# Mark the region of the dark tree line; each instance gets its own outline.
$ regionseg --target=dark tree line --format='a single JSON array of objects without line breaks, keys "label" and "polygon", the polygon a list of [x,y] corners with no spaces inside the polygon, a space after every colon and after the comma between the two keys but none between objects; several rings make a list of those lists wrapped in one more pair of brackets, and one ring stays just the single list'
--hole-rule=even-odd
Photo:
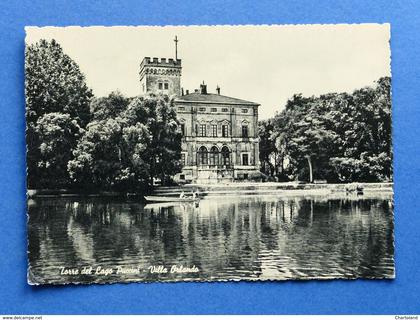
[{"label": "dark tree line", "polygon": [[389,76],[378,79],[374,86],[362,88],[351,93],[334,93],[313,97],[304,97],[298,93],[288,100],[284,110],[268,120],[261,121],[259,126],[260,140],[260,154],[261,170],[266,174],[281,180],[301,180],[305,181],[324,180],[331,182],[373,182],[392,181],[391,107],[391,82]]},{"label": "dark tree line", "polygon": [[67,188],[71,187],[113,190],[140,190],[149,187],[156,177],[166,182],[180,167],[181,137],[173,101],[164,95],[151,95],[128,98],[117,92],[112,93],[106,97],[96,98],[86,84],[84,76],[79,67],[62,49],[56,41],[42,40],[27,47],[25,54],[26,92],[27,146],[28,188]]},{"label": "dark tree line", "polygon": [[[65,53],[56,41],[42,40],[27,47],[25,51],[27,140],[28,188],[52,188],[85,187],[114,190],[137,190],[150,186],[154,177],[166,181],[180,169],[181,136],[172,99],[162,95],[151,95],[128,98],[115,91],[106,97],[96,98],[88,87],[78,65]],[[293,96],[287,103],[284,110],[268,120],[259,123],[261,171],[278,180],[326,180],[331,182],[374,181],[391,181],[392,177],[391,115],[390,78],[385,77],[378,80],[374,86],[362,88],[351,93],[334,93],[313,97]]]}]

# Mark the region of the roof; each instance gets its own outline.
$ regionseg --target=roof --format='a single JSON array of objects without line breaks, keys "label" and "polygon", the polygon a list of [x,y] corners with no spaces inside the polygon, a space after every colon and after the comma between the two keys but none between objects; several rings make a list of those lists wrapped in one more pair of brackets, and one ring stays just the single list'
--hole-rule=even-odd
[{"label": "roof", "polygon": [[260,104],[244,100],[230,97],[212,93],[202,94],[199,92],[193,92],[193,93],[177,97],[174,101],[179,102],[194,103],[192,102],[201,103],[209,103],[222,104],[243,105],[248,105],[257,106]]}]

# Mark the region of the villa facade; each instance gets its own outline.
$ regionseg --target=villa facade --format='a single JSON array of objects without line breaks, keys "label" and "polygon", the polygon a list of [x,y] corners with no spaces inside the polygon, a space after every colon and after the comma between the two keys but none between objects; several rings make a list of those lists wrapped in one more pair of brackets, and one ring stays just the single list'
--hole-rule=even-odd
[{"label": "villa facade", "polygon": [[174,176],[177,182],[211,183],[223,181],[244,180],[250,179],[259,172],[258,108],[260,104],[222,95],[218,86],[215,93],[209,93],[205,84],[201,84],[199,89],[184,94],[180,84],[181,74],[181,59],[150,58],[146,57],[142,62],[140,68],[140,80],[143,93],[152,92],[161,92],[169,95],[176,96],[174,100],[182,134],[182,172]]}]

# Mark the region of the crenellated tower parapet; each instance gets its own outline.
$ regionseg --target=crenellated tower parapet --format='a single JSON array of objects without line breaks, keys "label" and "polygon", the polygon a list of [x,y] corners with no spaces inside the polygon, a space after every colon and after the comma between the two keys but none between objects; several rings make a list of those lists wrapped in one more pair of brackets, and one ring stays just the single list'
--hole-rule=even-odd
[{"label": "crenellated tower parapet", "polygon": [[140,71],[139,73],[142,93],[153,92],[159,92],[170,95],[181,96],[181,86],[180,81],[182,68],[181,59],[145,57],[140,64]]}]

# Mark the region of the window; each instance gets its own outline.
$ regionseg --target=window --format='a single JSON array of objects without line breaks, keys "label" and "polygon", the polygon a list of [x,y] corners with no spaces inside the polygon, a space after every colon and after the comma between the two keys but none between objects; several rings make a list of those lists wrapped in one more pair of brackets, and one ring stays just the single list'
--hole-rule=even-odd
[{"label": "window", "polygon": [[185,124],[183,123],[181,123],[180,126],[182,136],[185,136]]},{"label": "window", "polygon": [[164,85],[164,89],[167,90],[169,89],[169,85],[168,82],[165,82]]},{"label": "window", "polygon": [[211,112],[217,112],[217,108],[211,108]]},{"label": "window", "polygon": [[204,137],[206,136],[206,126],[205,124],[201,124],[199,128],[200,129],[199,134],[199,136]]},{"label": "window", "polygon": [[218,150],[216,146],[213,146],[210,150],[209,164],[212,165],[218,165],[219,163],[219,154]]},{"label": "window", "polygon": [[201,146],[198,151],[197,158],[198,165],[207,165],[208,161],[208,155],[207,148],[203,146]]},{"label": "window", "polygon": [[247,154],[242,154],[242,165],[246,166],[249,165],[249,155]]},{"label": "window", "polygon": [[248,113],[248,109],[242,109],[242,113]]},{"label": "window", "polygon": [[184,166],[186,165],[186,157],[185,153],[181,153],[181,165]]},{"label": "window", "polygon": [[200,107],[199,110],[201,112],[205,112],[206,110],[206,108],[202,107]]},{"label": "window", "polygon": [[184,111],[185,109],[185,107],[178,107],[178,111]]},{"label": "window", "polygon": [[242,125],[242,137],[247,138],[248,136],[248,126],[246,125]]},{"label": "window", "polygon": [[211,126],[212,130],[211,132],[212,136],[213,137],[217,137],[217,126],[218,125],[214,124]]},{"label": "window", "polygon": [[248,178],[248,174],[247,173],[243,175],[243,177],[246,181]]},{"label": "window", "polygon": [[228,137],[228,125],[222,125],[222,137]]},{"label": "window", "polygon": [[163,83],[161,82],[159,82],[158,85],[159,90],[162,90],[163,88]]},{"label": "window", "polygon": [[180,176],[180,180],[185,180],[185,175],[181,174]]},{"label": "window", "polygon": [[222,108],[222,112],[228,112],[228,108]]},{"label": "window", "polygon": [[223,146],[221,152],[222,164],[225,165],[229,165],[230,163],[230,152],[227,146]]}]

